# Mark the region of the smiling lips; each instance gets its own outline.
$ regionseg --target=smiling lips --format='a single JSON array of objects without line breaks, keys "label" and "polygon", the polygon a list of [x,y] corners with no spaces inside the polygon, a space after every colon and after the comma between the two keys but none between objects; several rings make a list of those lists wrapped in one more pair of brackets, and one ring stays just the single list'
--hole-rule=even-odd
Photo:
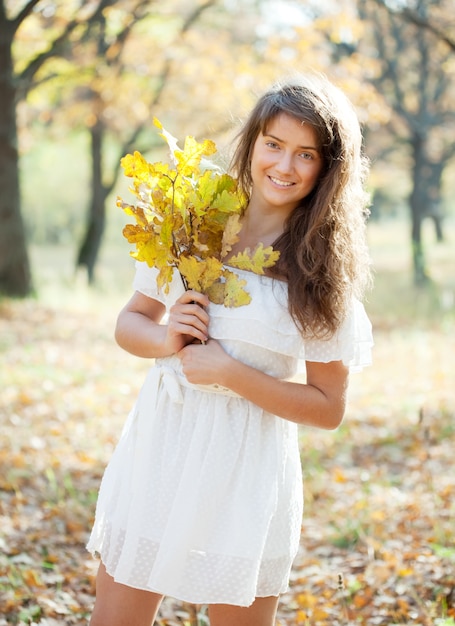
[{"label": "smiling lips", "polygon": [[283,181],[279,179],[269,176],[269,179],[275,184],[281,187],[289,187],[293,185],[294,184],[293,182],[289,182]]}]

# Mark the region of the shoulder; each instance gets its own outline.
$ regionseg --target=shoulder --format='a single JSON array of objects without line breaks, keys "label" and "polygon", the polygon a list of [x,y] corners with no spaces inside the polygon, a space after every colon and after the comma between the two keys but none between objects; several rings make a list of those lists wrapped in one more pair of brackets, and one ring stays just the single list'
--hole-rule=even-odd
[{"label": "shoulder", "polygon": [[327,339],[311,338],[304,340],[303,358],[308,361],[328,362],[333,361],[341,361],[353,371],[359,371],[372,363],[372,350],[373,344],[372,325],[367,315],[363,304],[357,299],[353,298],[349,305],[343,322],[331,337]]}]

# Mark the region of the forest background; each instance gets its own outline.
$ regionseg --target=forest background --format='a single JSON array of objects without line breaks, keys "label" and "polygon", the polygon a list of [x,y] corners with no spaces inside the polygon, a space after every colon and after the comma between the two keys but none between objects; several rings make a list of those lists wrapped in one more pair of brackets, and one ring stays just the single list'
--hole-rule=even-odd
[{"label": "forest background", "polygon": [[[374,366],[352,379],[348,417],[337,433],[301,432],[306,504],[301,550],[294,569],[291,589],[280,607],[280,625],[413,624],[449,626],[455,624],[455,460],[454,321],[455,301],[454,206],[455,180],[455,17],[451,0],[236,1],[68,0],[1,0],[0,13],[0,289],[4,295],[0,303],[0,545],[0,624],[84,624],[93,602],[96,563],[84,553],[100,477],[149,364],[122,353],[111,338],[116,314],[130,294],[133,266],[121,231],[126,219],[115,204],[116,195],[128,196],[127,182],[120,177],[119,158],[137,148],[151,160],[163,160],[167,153],[151,122],[155,115],[174,136],[215,139],[222,163],[226,163],[231,139],[258,94],[277,78],[296,70],[321,70],[345,90],[358,110],[372,167],[369,183],[373,209],[368,226],[376,283],[365,304],[375,326]],[[159,624],[207,624],[205,609],[166,601]]]}]

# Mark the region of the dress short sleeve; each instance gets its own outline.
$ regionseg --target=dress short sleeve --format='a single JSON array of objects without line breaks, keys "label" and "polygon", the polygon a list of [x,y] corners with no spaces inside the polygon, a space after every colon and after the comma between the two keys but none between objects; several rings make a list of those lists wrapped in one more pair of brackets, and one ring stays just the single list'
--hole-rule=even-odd
[{"label": "dress short sleeve", "polygon": [[150,267],[144,262],[137,261],[135,266],[136,270],[135,276],[133,280],[133,289],[143,294],[164,304],[168,310],[172,305],[184,291],[184,287],[179,274],[174,272],[173,278],[169,286],[169,293],[165,293],[164,289],[159,288],[157,284],[157,277],[159,272],[155,267]]},{"label": "dress short sleeve", "polygon": [[372,327],[363,305],[360,301],[354,298],[351,307],[343,323],[335,334],[329,340],[313,339],[305,339],[300,357],[306,361],[327,362],[341,360],[353,372],[360,371],[366,366],[371,365],[372,359],[371,353],[373,345]]}]

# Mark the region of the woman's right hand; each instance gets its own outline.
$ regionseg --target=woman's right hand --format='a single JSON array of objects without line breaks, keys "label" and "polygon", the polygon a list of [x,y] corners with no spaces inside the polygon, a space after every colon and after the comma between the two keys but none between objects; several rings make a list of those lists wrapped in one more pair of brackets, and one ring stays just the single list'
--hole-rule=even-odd
[{"label": "woman's right hand", "polygon": [[185,346],[194,341],[207,341],[208,335],[209,317],[205,308],[209,303],[207,296],[194,291],[188,291],[182,294],[169,311],[168,323],[162,326],[161,322],[166,310],[163,303],[136,291],[122,310],[118,316],[115,334],[116,340],[121,347],[132,354],[146,358],[155,358],[169,356],[178,352]]},{"label": "woman's right hand", "polygon": [[165,351],[171,354],[177,353],[186,345],[195,341],[204,342],[208,340],[208,334],[209,316],[205,308],[209,303],[208,296],[192,290],[188,290],[181,296],[170,309],[165,340]]}]

